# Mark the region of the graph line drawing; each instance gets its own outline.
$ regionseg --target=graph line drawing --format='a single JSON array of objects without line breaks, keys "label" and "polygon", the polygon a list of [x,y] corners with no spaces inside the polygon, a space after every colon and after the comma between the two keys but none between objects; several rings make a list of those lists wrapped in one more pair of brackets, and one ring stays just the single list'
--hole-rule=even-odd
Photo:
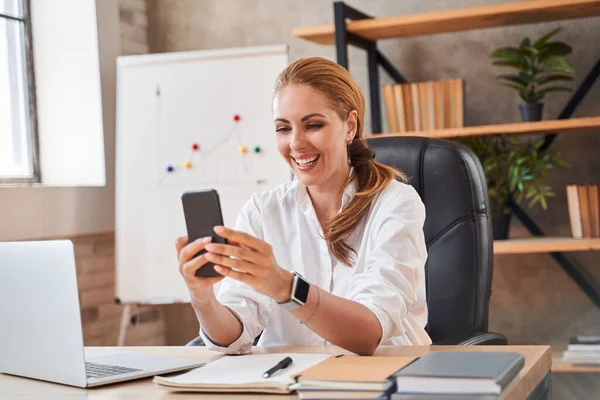
[{"label": "graph line drawing", "polygon": [[[267,184],[268,180],[260,172],[260,165],[267,151],[257,144],[249,148],[248,143],[244,143],[244,139],[240,129],[243,119],[239,114],[234,114],[231,126],[225,135],[218,141],[207,148],[199,141],[192,141],[187,154],[187,158],[183,158],[174,163],[163,164],[158,185],[210,184]],[[163,135],[162,95],[163,91],[158,83],[155,90],[156,105],[156,129]],[[160,154],[162,150],[158,144],[156,154]]]}]

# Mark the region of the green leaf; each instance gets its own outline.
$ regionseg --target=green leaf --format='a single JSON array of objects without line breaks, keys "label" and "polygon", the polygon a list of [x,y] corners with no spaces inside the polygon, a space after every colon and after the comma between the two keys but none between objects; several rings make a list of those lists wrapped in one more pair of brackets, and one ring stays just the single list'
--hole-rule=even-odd
[{"label": "green leaf", "polygon": [[529,66],[524,62],[511,60],[502,59],[504,60],[497,60],[492,62],[493,65],[503,67],[511,67],[516,68],[520,70],[525,71],[529,70]]},{"label": "green leaf", "polygon": [[546,45],[540,53],[545,58],[551,56],[564,56],[572,52],[572,48],[568,45],[564,43],[560,42],[551,42]]},{"label": "green leaf", "polygon": [[556,75],[548,75],[539,77],[535,79],[536,83],[540,86],[550,82],[559,81],[572,81],[573,77],[569,75],[560,75],[554,74]]},{"label": "green leaf", "polygon": [[496,77],[496,79],[516,83],[516,84],[521,86],[526,87],[528,86],[529,82],[525,77],[520,74],[521,75],[500,75]]},{"label": "green leaf", "polygon": [[499,48],[492,51],[491,55],[489,56],[493,58],[504,59],[515,61],[524,61],[523,57],[519,48],[511,47],[502,47],[504,48]]},{"label": "green leaf", "polygon": [[567,92],[571,92],[572,90],[572,88],[556,86],[554,87],[552,87],[544,88],[538,91],[539,94],[544,94],[552,92],[561,92],[559,91]]},{"label": "green leaf", "polygon": [[527,37],[525,37],[521,42],[519,47],[522,49],[525,49],[531,47],[531,42],[529,38]]},{"label": "green leaf", "polygon": [[555,71],[571,73],[574,72],[572,67],[564,57],[560,56],[552,56],[545,59],[541,62],[540,66],[542,72]]},{"label": "green leaf", "polygon": [[539,50],[546,44],[548,40],[554,36],[557,33],[563,30],[563,29],[564,28],[560,27],[553,30],[547,34],[539,38],[533,45],[533,47]]}]

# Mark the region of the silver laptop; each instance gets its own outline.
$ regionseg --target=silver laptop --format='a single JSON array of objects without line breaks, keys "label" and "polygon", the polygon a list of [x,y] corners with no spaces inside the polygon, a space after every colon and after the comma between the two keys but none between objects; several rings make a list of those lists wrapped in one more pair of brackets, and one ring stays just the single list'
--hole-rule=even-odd
[{"label": "silver laptop", "polygon": [[0,242],[0,372],[81,387],[91,387],[193,368],[205,364],[197,361],[114,351],[107,349],[92,353],[84,352],[73,244],[69,241],[40,241],[36,242]]}]

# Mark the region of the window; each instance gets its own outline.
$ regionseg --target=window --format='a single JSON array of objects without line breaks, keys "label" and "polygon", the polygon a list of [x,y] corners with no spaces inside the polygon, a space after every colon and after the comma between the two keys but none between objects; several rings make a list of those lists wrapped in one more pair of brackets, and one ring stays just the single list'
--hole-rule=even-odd
[{"label": "window", "polygon": [[0,183],[40,183],[37,137],[37,126],[35,114],[35,95],[33,73],[29,0],[0,0]]}]

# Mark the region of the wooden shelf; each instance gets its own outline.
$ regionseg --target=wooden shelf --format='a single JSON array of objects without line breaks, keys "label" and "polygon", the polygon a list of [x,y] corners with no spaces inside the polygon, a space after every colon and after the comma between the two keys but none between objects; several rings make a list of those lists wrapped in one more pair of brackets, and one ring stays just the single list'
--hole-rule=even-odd
[{"label": "wooden shelf", "polygon": [[[588,17],[600,15],[600,2],[596,0],[530,0],[524,1],[493,5],[409,15],[361,20],[347,23],[347,31],[362,37],[373,40],[405,37],[452,32],[494,27]],[[296,28],[291,31],[294,36],[321,44],[329,45],[334,43],[334,25],[322,25],[318,26]]]},{"label": "wooden shelf", "polygon": [[600,238],[587,238],[579,239],[556,237],[536,237],[532,238],[515,239],[503,240],[498,240],[494,241],[494,254],[514,254],[537,253],[562,252],[600,250]]},{"label": "wooden shelf", "polygon": [[565,133],[577,131],[596,130],[600,131],[600,117],[586,117],[584,118],[573,118],[558,120],[550,120],[522,123],[514,123],[494,125],[487,125],[468,127],[436,130],[432,131],[415,131],[400,133],[387,133],[371,135],[366,135],[365,138],[378,138],[398,136],[413,136],[439,138],[453,138],[505,134],[527,134],[550,133],[558,132]]}]

